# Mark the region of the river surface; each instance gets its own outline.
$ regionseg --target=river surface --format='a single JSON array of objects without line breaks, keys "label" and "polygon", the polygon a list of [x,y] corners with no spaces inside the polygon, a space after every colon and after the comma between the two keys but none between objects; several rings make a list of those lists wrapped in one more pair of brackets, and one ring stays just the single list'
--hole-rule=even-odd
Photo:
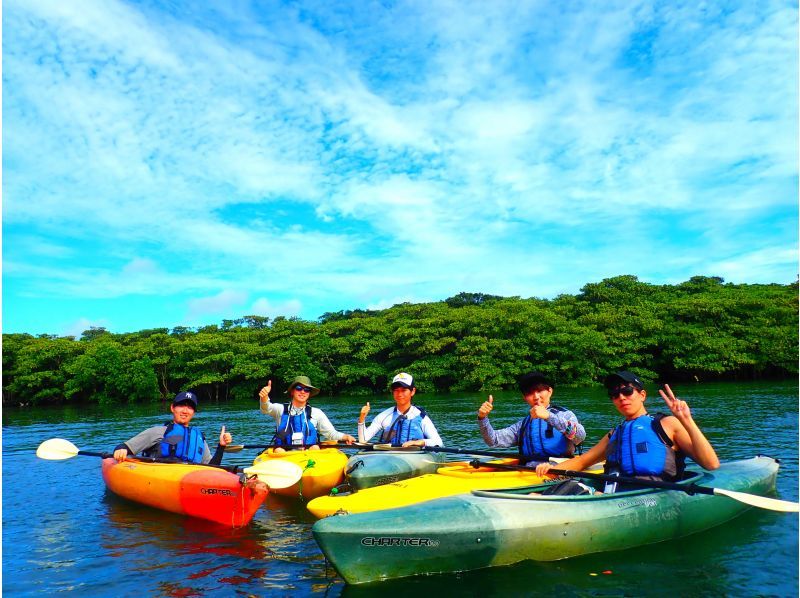
[{"label": "river surface", "polygon": [[[420,577],[362,586],[347,586],[324,559],[310,532],[315,519],[297,502],[271,495],[246,529],[234,530],[130,503],[105,491],[98,457],[78,456],[64,462],[38,460],[33,453],[40,442],[52,437],[67,438],[84,451],[107,451],[145,428],[168,420],[167,405],[121,406],[115,411],[93,407],[4,409],[2,439],[2,590],[7,597],[57,593],[87,596],[382,596],[493,596],[526,595],[591,596],[798,596],[798,516],[753,509],[731,522],[688,538],[624,551],[591,555],[552,563],[525,562],[512,566],[463,573]],[[696,419],[724,461],[766,454],[782,460],[776,489],[780,498],[798,501],[798,386],[793,382],[699,384],[674,388],[690,405]],[[482,448],[474,415],[484,396],[464,394],[422,395],[415,401],[427,409],[449,447]],[[251,402],[221,405],[203,404],[194,421],[213,440],[223,422],[234,435],[234,443],[264,444],[270,440],[275,424],[259,413],[255,396]],[[552,401],[576,411],[587,430],[587,445],[595,443],[617,420],[612,404],[599,388],[557,388]],[[339,430],[355,434],[355,421],[363,398],[318,396],[311,402],[325,411]],[[496,393],[492,421],[496,428],[511,424],[526,412],[520,396],[514,393]],[[225,464],[251,464],[254,451],[226,455]],[[393,404],[389,393],[371,399],[372,415]],[[651,412],[665,410],[662,399],[651,393],[647,404]]]}]

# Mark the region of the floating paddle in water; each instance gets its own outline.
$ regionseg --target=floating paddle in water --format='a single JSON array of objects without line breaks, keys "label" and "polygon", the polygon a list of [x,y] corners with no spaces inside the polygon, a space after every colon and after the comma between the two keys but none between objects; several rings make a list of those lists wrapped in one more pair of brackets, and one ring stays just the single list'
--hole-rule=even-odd
[{"label": "floating paddle in water", "polygon": [[[712,487],[698,486],[694,484],[683,484],[654,480],[647,480],[604,474],[599,474],[557,469],[549,469],[548,474],[574,478],[580,478],[622,483],[639,486],[645,488],[653,488],[682,491],[691,494],[701,494],[725,496],[748,505],[770,510],[784,512],[800,512],[800,503],[765,497],[747,493]],[[508,470],[536,471],[531,467],[495,464],[474,460],[469,463],[474,467],[487,467],[495,469]]]},{"label": "floating paddle in water", "polygon": [[[278,489],[290,487],[299,481],[302,476],[302,469],[296,464],[280,460],[272,460],[259,463],[241,470],[245,474],[249,476],[255,475],[271,488]],[[54,438],[41,443],[35,452],[38,458],[49,460],[65,460],[79,455],[106,458],[112,458],[111,454],[81,450],[69,440]],[[239,471],[239,467],[205,464],[194,464],[198,465],[230,471],[235,473]],[[154,458],[132,457],[133,460],[162,463],[175,463],[174,461]]]}]

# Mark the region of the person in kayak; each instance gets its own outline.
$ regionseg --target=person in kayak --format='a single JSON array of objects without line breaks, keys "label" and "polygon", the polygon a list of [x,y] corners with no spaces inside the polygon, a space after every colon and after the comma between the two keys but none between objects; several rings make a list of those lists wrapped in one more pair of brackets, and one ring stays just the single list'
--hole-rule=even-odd
[{"label": "person in kayak", "polygon": [[532,466],[547,462],[552,457],[572,457],[575,453],[575,449],[585,438],[585,430],[573,412],[567,409],[551,404],[553,385],[549,377],[536,370],[523,376],[519,381],[519,388],[523,399],[531,409],[526,416],[510,426],[499,430],[494,430],[488,416],[494,407],[492,394],[480,407],[477,414],[479,428],[484,441],[489,447],[504,447],[519,446],[520,464]]},{"label": "person in kayak", "polygon": [[[619,371],[606,377],[605,384],[609,396],[617,410],[624,418],[623,422],[608,433],[593,447],[583,454],[559,464],[557,468],[567,470],[582,470],[605,459],[607,473],[652,480],[674,481],[682,478],[684,461],[687,456],[706,470],[716,470],[720,464],[715,451],[695,422],[687,403],[677,398],[667,383],[659,393],[672,414],[650,416],[644,406],[647,394],[639,377],[629,371]],[[603,491],[609,493],[629,489],[621,484],[607,483]],[[545,475],[553,466],[545,463],[536,467],[536,474]]]},{"label": "person in kayak", "polygon": [[365,422],[370,409],[369,401],[362,407],[358,421],[358,432],[359,442],[367,442],[380,432],[381,443],[388,443],[395,447],[428,446],[443,446],[442,440],[434,424],[423,408],[412,404],[412,399],[416,392],[413,378],[409,373],[401,372],[394,377],[391,385],[395,406],[385,410],[372,420],[368,428]]},{"label": "person in kayak", "polygon": [[271,443],[276,445],[274,452],[278,453],[294,448],[319,449],[320,436],[327,440],[342,441],[348,444],[355,442],[355,438],[348,434],[338,432],[322,410],[307,404],[309,399],[319,393],[319,389],[313,386],[307,376],[297,376],[289,385],[285,392],[290,395],[290,402],[283,404],[270,402],[269,396],[272,386],[271,380],[259,391],[261,414],[272,416],[276,423],[276,433]]},{"label": "person in kayak", "polygon": [[204,435],[198,427],[190,427],[190,423],[197,410],[198,402],[196,394],[190,391],[176,394],[170,407],[174,420],[147,429],[115,448],[113,455],[116,460],[121,462],[129,455],[140,453],[144,456],[185,461],[191,463],[200,463],[218,465],[222,460],[224,449],[232,440],[231,434],[222,426],[216,451],[212,456]]}]

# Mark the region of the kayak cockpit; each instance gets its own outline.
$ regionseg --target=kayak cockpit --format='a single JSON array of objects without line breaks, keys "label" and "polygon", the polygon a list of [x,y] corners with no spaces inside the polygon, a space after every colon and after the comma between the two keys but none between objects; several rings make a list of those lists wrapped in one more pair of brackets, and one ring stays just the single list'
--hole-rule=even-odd
[{"label": "kayak cockpit", "polygon": [[[582,479],[581,483],[592,489],[595,494],[542,494],[553,487],[553,482],[544,483],[516,488],[479,490],[472,490],[472,494],[479,497],[494,498],[516,499],[534,501],[587,501],[592,501],[617,498],[621,496],[634,496],[666,491],[664,489],[652,488],[634,488],[626,489],[612,493],[603,493],[604,483],[606,482],[586,479]],[[705,476],[704,472],[686,471],[682,480],[675,482],[682,486],[689,486],[699,483]]]}]

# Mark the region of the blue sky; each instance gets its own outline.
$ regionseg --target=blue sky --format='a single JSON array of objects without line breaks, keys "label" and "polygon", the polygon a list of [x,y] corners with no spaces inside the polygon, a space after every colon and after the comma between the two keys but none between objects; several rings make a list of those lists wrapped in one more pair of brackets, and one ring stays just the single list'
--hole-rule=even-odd
[{"label": "blue sky", "polygon": [[4,0],[3,13],[3,331],[76,335],[93,325],[120,332],[156,327],[199,326],[252,314],[315,319],[324,312],[444,299],[462,291],[549,298],[610,276],[632,274],[650,283],[678,283],[696,275],[719,276],[736,283],[794,282],[798,271],[798,35],[796,2],[646,2],[461,1],[123,2],[111,0]]}]

